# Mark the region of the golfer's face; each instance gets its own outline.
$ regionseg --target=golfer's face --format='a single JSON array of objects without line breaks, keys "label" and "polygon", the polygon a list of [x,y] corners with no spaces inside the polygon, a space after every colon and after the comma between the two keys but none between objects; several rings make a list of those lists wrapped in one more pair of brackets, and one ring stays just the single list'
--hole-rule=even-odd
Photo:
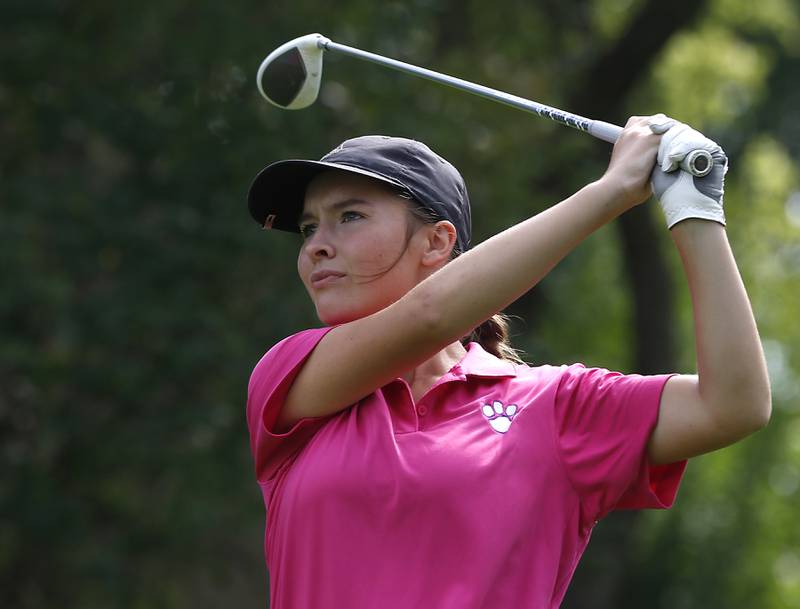
[{"label": "golfer's face", "polygon": [[400,298],[418,282],[419,263],[414,259],[413,248],[409,247],[410,227],[407,202],[379,183],[368,178],[330,171],[315,178],[307,189],[300,227],[304,240],[298,258],[298,272],[316,307],[319,318],[328,325],[343,323],[374,313]]}]

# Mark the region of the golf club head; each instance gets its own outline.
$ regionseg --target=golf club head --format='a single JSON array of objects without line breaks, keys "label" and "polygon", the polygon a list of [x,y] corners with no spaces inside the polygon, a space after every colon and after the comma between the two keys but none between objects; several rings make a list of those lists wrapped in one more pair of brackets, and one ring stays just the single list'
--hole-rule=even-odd
[{"label": "golf club head", "polygon": [[262,96],[275,106],[292,110],[305,108],[316,100],[319,90],[322,72],[323,48],[321,44],[329,40],[319,34],[310,34],[287,42],[270,53],[260,65],[257,75],[257,85]]}]

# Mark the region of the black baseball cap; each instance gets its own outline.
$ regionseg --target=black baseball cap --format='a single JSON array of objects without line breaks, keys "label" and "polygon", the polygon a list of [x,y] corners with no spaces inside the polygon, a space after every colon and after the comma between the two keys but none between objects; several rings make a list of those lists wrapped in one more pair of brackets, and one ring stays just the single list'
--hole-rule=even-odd
[{"label": "black baseball cap", "polygon": [[299,233],[298,219],[303,207],[306,188],[314,177],[325,171],[338,170],[366,176],[391,185],[442,220],[450,221],[457,230],[457,246],[461,252],[469,250],[471,237],[471,216],[469,198],[464,180],[456,168],[421,142],[405,138],[376,135],[368,135],[347,140],[318,160],[286,160],[273,163],[261,170],[253,181],[248,194],[248,205],[251,216],[265,229],[275,229]]}]

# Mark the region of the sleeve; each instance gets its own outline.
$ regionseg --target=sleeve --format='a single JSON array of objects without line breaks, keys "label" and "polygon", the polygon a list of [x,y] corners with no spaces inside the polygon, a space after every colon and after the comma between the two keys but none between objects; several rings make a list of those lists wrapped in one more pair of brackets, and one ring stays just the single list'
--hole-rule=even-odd
[{"label": "sleeve", "polygon": [[263,484],[271,480],[288,459],[295,454],[307,442],[329,417],[303,418],[284,434],[274,433],[274,425],[289,389],[305,361],[326,333],[333,328],[327,327],[303,331],[284,339],[269,350],[255,366],[249,381],[246,412],[250,438],[251,450],[255,464],[256,476],[259,482]]},{"label": "sleeve", "polygon": [[673,504],[687,461],[657,466],[649,464],[646,445],[657,422],[663,387],[671,375],[624,375],[603,369],[585,367],[578,364],[566,368],[559,381],[554,407],[556,442],[568,476],[581,499],[585,523],[590,525],[615,509],[668,508]]}]

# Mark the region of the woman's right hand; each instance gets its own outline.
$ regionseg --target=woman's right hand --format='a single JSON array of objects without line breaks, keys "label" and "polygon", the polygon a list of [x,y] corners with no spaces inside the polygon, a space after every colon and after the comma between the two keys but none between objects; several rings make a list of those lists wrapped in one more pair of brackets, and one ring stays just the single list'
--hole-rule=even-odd
[{"label": "woman's right hand", "polygon": [[600,181],[605,183],[615,194],[615,202],[619,207],[619,214],[647,200],[652,194],[650,179],[655,163],[659,145],[662,136],[654,133],[649,126],[651,120],[667,119],[662,115],[641,117],[635,116],[629,118],[620,137],[614,146],[608,168]]}]

